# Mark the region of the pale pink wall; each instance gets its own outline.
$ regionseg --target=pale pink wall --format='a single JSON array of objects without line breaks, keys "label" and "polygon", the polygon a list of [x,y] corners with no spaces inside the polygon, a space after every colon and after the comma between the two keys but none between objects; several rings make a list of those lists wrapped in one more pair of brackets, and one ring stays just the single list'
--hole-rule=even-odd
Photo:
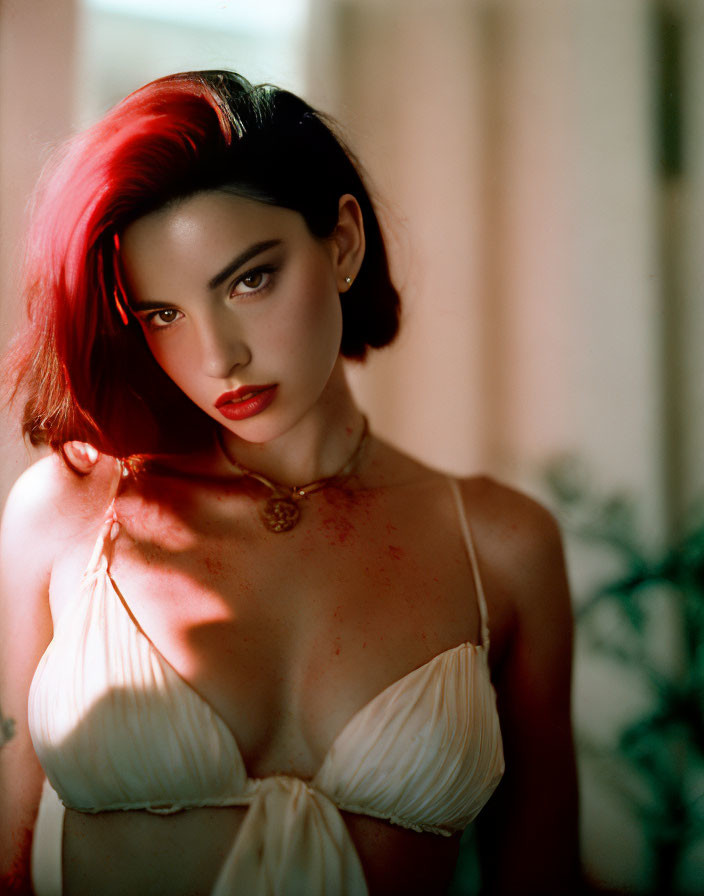
[{"label": "pale pink wall", "polygon": [[649,45],[650,5],[642,0],[551,0],[318,0],[313,4],[309,95],[340,118],[388,208],[394,258],[408,312],[400,343],[354,375],[355,386],[379,431],[433,464],[464,473],[483,468],[533,489],[544,461],[566,450],[579,453],[606,487],[630,488],[643,496],[653,522],[662,509],[661,367],[658,328],[659,281]]},{"label": "pale pink wall", "polygon": [[[72,119],[75,7],[75,0],[0,0],[0,347],[4,347],[16,328],[18,316],[17,281],[21,240],[28,200],[42,164],[52,144],[68,134]],[[15,424],[3,415],[0,419],[0,505],[18,473],[28,462],[29,454],[19,442]],[[2,395],[7,394],[8,383],[1,383]]]},{"label": "pale pink wall", "polygon": [[490,391],[474,387],[483,378],[488,344],[483,307],[486,300],[482,220],[483,197],[479,51],[477,28],[469,12],[427,4],[400,16],[394,4],[375,6],[373,11],[350,4],[337,11],[337,98],[326,94],[327,79],[309,84],[313,102],[337,113],[377,189],[391,238],[393,269],[403,294],[404,318],[400,341],[389,351],[373,355],[363,368],[351,365],[351,378],[378,431],[427,461],[464,473],[488,464],[491,432]]}]

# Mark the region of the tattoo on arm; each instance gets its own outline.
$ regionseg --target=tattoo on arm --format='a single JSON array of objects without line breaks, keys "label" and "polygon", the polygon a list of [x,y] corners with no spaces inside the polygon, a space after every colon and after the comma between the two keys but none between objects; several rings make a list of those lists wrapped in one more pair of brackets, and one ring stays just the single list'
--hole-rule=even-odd
[{"label": "tattoo on arm", "polygon": [[15,733],[15,719],[4,717],[0,708],[0,749],[10,740],[11,740]]}]

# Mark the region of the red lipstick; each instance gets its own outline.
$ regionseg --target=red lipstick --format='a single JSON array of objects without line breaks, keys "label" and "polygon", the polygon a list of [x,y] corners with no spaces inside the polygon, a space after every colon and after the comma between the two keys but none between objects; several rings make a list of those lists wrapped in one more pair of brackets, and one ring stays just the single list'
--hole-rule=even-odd
[{"label": "red lipstick", "polygon": [[230,420],[241,420],[257,415],[267,408],[275,398],[278,385],[246,385],[235,390],[224,393],[215,401],[215,406],[224,417]]}]

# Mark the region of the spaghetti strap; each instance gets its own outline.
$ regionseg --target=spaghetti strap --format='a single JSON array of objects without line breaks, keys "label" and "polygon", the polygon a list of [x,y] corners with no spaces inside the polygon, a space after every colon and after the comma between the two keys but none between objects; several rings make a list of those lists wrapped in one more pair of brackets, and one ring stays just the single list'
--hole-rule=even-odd
[{"label": "spaghetti strap", "polygon": [[471,567],[479,607],[481,631],[481,643],[488,651],[490,642],[487,607],[479,570],[475,547],[473,541],[463,501],[458,482],[455,478],[448,477],[448,481],[455,500],[459,521]]},{"label": "spaghetti strap", "polygon": [[121,461],[117,461],[116,477],[109,504],[92,553],[87,567],[83,576],[84,581],[90,578],[101,566],[107,569],[109,562],[109,556],[110,548],[119,533],[120,525],[115,508],[115,504],[126,470],[125,466]]}]

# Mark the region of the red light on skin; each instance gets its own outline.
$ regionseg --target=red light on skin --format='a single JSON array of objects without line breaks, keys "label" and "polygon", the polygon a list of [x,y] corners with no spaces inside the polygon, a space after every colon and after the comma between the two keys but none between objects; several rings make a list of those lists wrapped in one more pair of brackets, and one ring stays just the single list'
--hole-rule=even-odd
[{"label": "red light on skin", "polygon": [[243,386],[236,390],[225,393],[219,397],[215,404],[219,412],[227,419],[236,421],[250,418],[264,411],[272,402],[275,398],[278,386],[274,384],[269,386]]}]

